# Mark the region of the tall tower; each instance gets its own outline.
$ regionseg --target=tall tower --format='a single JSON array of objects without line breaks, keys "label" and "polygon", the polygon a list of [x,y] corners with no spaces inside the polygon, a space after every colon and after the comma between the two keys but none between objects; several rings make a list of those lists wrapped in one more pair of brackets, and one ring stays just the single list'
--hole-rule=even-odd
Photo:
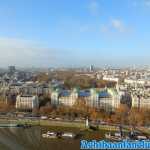
[{"label": "tall tower", "polygon": [[9,66],[8,69],[9,73],[12,74],[16,71],[15,66]]},{"label": "tall tower", "polygon": [[94,70],[94,66],[92,64],[90,67],[90,72],[93,72]]}]

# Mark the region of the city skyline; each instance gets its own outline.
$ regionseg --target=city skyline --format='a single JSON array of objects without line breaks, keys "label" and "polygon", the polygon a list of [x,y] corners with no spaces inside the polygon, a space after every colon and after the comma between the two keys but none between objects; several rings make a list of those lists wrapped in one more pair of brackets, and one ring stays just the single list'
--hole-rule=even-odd
[{"label": "city skyline", "polygon": [[61,1],[57,0],[56,1],[48,0],[41,1],[39,0],[23,1],[15,0],[13,1],[8,0],[1,2],[0,9],[0,53],[1,51],[0,60],[0,67],[5,67],[12,65],[23,67],[72,67],[89,66],[92,64],[99,67],[104,67],[111,66],[115,67],[142,66],[148,66],[150,63],[149,59],[150,55],[149,48],[149,29],[150,21],[148,21],[150,14],[150,0],[113,0],[109,1],[99,0],[83,0],[82,2],[78,0],[74,1],[65,0]]}]

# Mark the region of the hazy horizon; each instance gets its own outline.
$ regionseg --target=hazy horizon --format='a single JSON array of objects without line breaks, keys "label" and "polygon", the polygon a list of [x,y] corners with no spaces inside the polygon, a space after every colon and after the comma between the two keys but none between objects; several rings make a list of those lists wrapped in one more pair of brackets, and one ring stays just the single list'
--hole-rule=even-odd
[{"label": "hazy horizon", "polygon": [[93,65],[97,67],[115,67],[150,66],[150,47],[149,43],[150,35],[149,36],[150,28],[150,22],[148,18],[150,17],[150,0],[107,0],[72,0],[74,1],[66,0],[54,0],[56,1],[48,0],[28,0],[24,1],[16,0],[6,0],[0,3],[0,53],[1,51],[0,60],[0,67],[6,67],[12,65],[23,67],[66,67],[80,67]]}]

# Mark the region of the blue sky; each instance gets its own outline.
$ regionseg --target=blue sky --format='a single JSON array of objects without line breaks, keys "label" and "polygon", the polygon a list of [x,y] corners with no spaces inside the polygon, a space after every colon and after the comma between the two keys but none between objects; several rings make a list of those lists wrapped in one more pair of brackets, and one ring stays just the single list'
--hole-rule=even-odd
[{"label": "blue sky", "polygon": [[138,65],[137,66],[149,65],[150,63],[150,0],[12,0],[6,0],[0,2],[0,64],[1,67],[9,65],[13,65],[29,67],[33,66],[38,67],[58,67],[64,66],[68,67],[87,66],[91,64],[102,67],[105,66],[115,66],[117,67]]}]

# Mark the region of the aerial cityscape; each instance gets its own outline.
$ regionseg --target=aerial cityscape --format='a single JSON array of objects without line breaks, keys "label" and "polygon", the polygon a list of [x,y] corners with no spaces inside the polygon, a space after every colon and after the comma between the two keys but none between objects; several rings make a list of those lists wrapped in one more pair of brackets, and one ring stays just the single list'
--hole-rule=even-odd
[{"label": "aerial cityscape", "polygon": [[[108,139],[116,141],[123,139],[149,139],[150,137],[149,133],[150,115],[150,69],[136,69],[131,68],[117,69],[110,68],[104,69],[96,68],[92,65],[85,68],[62,68],[64,69],[56,68],[49,68],[44,71],[39,69],[37,70],[20,70],[13,66],[9,66],[8,69],[0,74],[0,95],[1,99],[0,106],[1,127],[9,128],[13,127],[22,128],[24,132],[29,130],[36,130],[40,132],[36,135],[37,140],[44,139],[48,139],[46,142],[41,140],[40,149],[44,149],[44,146],[57,146],[50,139],[60,138],[67,142],[69,138],[75,138],[75,142],[71,141],[76,145],[76,150],[79,146],[78,141],[82,138],[90,139],[93,138]],[[28,142],[23,146],[28,147]],[[33,142],[30,146],[34,148]],[[132,132],[137,134],[130,135]]]},{"label": "aerial cityscape", "polygon": [[0,150],[60,150],[101,149],[150,149],[150,50],[150,46],[149,42],[150,36],[150,0],[54,0],[6,0],[0,2],[0,106]]}]

